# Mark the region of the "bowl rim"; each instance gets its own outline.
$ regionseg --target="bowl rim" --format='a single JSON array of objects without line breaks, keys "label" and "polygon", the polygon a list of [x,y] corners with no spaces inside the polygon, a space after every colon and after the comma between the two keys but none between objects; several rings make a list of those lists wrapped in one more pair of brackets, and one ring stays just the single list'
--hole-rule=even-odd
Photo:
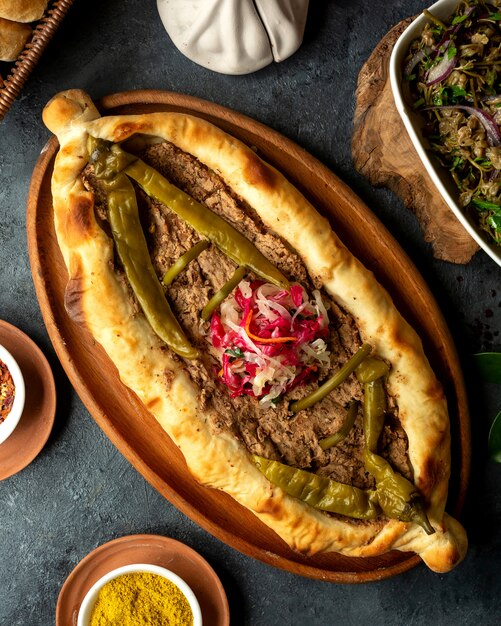
[{"label": "bowl rim", "polygon": [[[401,86],[401,67],[409,46],[413,39],[417,37],[429,19],[422,13],[414,19],[400,35],[395,43],[390,56],[389,67],[389,73],[390,83],[396,107],[413,144],[428,174],[446,203],[465,229],[477,243],[497,264],[501,266],[501,247],[494,244],[487,240],[487,236],[483,235],[481,229],[474,224],[461,209],[444,184],[431,160],[428,152],[425,147],[416,123],[411,117],[409,108],[405,102]],[[442,19],[449,17],[454,9],[458,4],[459,0],[439,0],[427,9]]]},{"label": "bowl rim", "polygon": [[202,626],[202,618],[201,609],[196,595],[186,581],[177,574],[165,567],[148,563],[131,563],[111,570],[98,579],[87,592],[84,597],[78,611],[77,622],[77,626],[89,626],[91,614],[99,592],[108,582],[124,574],[141,572],[152,573],[162,576],[177,585],[188,601],[193,614],[193,626]]},{"label": "bowl rim", "polygon": [[25,403],[25,384],[23,375],[20,367],[11,352],[0,343],[0,359],[7,367],[12,377],[15,388],[15,397],[10,411],[4,421],[0,423],[0,445],[8,439],[15,429],[19,422],[23,412]]}]

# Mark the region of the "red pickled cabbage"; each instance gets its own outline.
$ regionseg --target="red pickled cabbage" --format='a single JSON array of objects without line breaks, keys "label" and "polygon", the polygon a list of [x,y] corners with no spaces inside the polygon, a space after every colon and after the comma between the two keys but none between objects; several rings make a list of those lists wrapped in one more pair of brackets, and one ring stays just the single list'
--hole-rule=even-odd
[{"label": "red pickled cabbage", "polygon": [[329,365],[329,352],[324,338],[328,335],[328,325],[327,312],[318,291],[313,292],[314,297],[310,300],[302,286],[293,283],[288,291],[260,281],[242,281],[234,293],[221,304],[220,313],[215,312],[211,319],[209,337],[214,347],[220,352],[221,364],[219,379],[228,389],[231,397],[249,395],[257,398],[263,407],[272,406],[282,395],[296,386],[307,382],[317,373],[325,374]]}]

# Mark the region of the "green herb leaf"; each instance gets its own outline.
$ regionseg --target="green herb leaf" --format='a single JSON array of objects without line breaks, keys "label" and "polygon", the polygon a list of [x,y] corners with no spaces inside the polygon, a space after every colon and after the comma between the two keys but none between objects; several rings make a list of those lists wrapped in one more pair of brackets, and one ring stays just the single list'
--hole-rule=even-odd
[{"label": "green herb leaf", "polygon": [[492,90],[493,90],[495,81],[496,81],[497,77],[497,71],[494,69],[488,69],[485,75],[485,81],[488,86]]},{"label": "green herb leaf", "polygon": [[467,97],[468,93],[465,89],[458,85],[452,85],[447,88],[451,91],[453,96],[457,98],[458,97]]},{"label": "green herb leaf", "polygon": [[483,167],[490,167],[492,166],[492,162],[488,159],[483,157],[476,157],[474,160],[474,162]]},{"label": "green herb leaf", "polygon": [[484,352],[480,353],[477,353],[473,355],[477,370],[484,380],[488,382],[501,384],[501,352]]},{"label": "green herb leaf", "polygon": [[444,104],[443,99],[443,94],[444,90],[443,89],[433,95],[432,100],[432,104],[435,106],[441,106]]},{"label": "green herb leaf", "polygon": [[225,353],[230,355],[236,358],[243,358],[244,354],[241,348],[237,347],[237,348],[225,350]]},{"label": "green herb leaf", "polygon": [[501,216],[489,216],[486,221],[489,226],[495,231],[499,231],[500,234],[501,232]]},{"label": "green herb leaf", "polygon": [[501,13],[499,12],[497,12],[490,15],[489,14],[489,19],[497,21],[501,21]]},{"label": "green herb leaf", "polygon": [[448,48],[447,50],[448,60],[450,60],[454,58],[457,54],[457,49],[452,43]]},{"label": "green herb leaf", "polygon": [[473,197],[471,201],[474,206],[478,209],[482,210],[493,211],[495,215],[501,216],[501,205],[491,202],[478,199],[480,198]]},{"label": "green herb leaf", "polygon": [[488,443],[488,447],[489,455],[491,459],[498,463],[501,463],[501,410],[495,418],[492,424],[489,432]]},{"label": "green herb leaf", "polygon": [[466,20],[468,16],[467,14],[462,14],[464,15],[459,15],[455,17],[454,18],[452,21],[452,25],[455,25],[461,23]]},{"label": "green herb leaf", "polygon": [[451,171],[452,171],[458,168],[462,168],[464,165],[465,161],[462,157],[458,156],[455,156],[453,160],[453,163],[451,169],[450,167]]},{"label": "green herb leaf", "polygon": [[430,69],[434,62],[432,58],[430,57],[426,57],[423,63],[423,67],[426,71]]},{"label": "green herb leaf", "polygon": [[433,94],[432,101],[435,106],[450,105],[461,103],[469,96],[468,92],[463,88],[457,85],[452,85],[441,88]]}]

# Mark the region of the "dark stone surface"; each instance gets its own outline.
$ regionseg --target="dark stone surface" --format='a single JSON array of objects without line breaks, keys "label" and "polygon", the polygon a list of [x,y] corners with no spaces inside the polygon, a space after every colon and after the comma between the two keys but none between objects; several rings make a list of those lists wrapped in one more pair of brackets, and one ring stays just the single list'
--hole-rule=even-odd
[{"label": "dark stone surface", "polygon": [[[0,317],[27,332],[46,353],[56,376],[59,403],[55,428],[45,449],[28,468],[0,484],[0,624],[12,626],[44,626],[53,623],[58,592],[73,567],[92,549],[110,539],[133,533],[159,533],[181,540],[199,551],[213,565],[227,590],[233,624],[347,624],[499,624],[501,487],[501,467],[486,459],[488,426],[501,406],[500,387],[481,383],[471,371],[471,352],[501,347],[501,270],[482,252],[465,267],[434,261],[429,245],[423,241],[416,220],[389,191],[375,190],[352,169],[350,142],[356,81],[359,70],[381,37],[398,21],[421,10],[425,4],[416,0],[352,0],[348,2],[312,2],[303,47],[290,59],[247,76],[233,77],[211,73],[184,58],[166,37],[153,1],[133,0],[77,0],[0,128]],[[25,230],[25,209],[31,171],[49,134],[41,122],[41,110],[49,98],[61,89],[84,87],[95,99],[107,93],[139,88],[167,89],[201,97],[240,111],[274,128],[304,147],[356,190],[407,251],[428,282],[450,324],[468,380],[472,413],[473,473],[464,520],[472,543],[465,562],[448,575],[437,575],[420,566],[397,578],[360,586],[338,585],[297,577],[242,555],[205,532],[154,491],[104,436],[73,391],[50,344],[36,299],[29,267]]]}]

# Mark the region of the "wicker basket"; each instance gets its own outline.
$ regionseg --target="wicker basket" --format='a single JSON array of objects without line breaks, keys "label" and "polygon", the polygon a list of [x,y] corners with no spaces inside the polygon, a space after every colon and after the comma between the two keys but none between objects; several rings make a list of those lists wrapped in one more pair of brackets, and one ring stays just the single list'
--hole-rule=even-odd
[{"label": "wicker basket", "polygon": [[34,67],[72,4],[74,0],[52,0],[48,5],[43,17],[37,23],[32,36],[10,71],[4,78],[4,83],[0,88],[0,120],[2,120],[21,90]]}]

